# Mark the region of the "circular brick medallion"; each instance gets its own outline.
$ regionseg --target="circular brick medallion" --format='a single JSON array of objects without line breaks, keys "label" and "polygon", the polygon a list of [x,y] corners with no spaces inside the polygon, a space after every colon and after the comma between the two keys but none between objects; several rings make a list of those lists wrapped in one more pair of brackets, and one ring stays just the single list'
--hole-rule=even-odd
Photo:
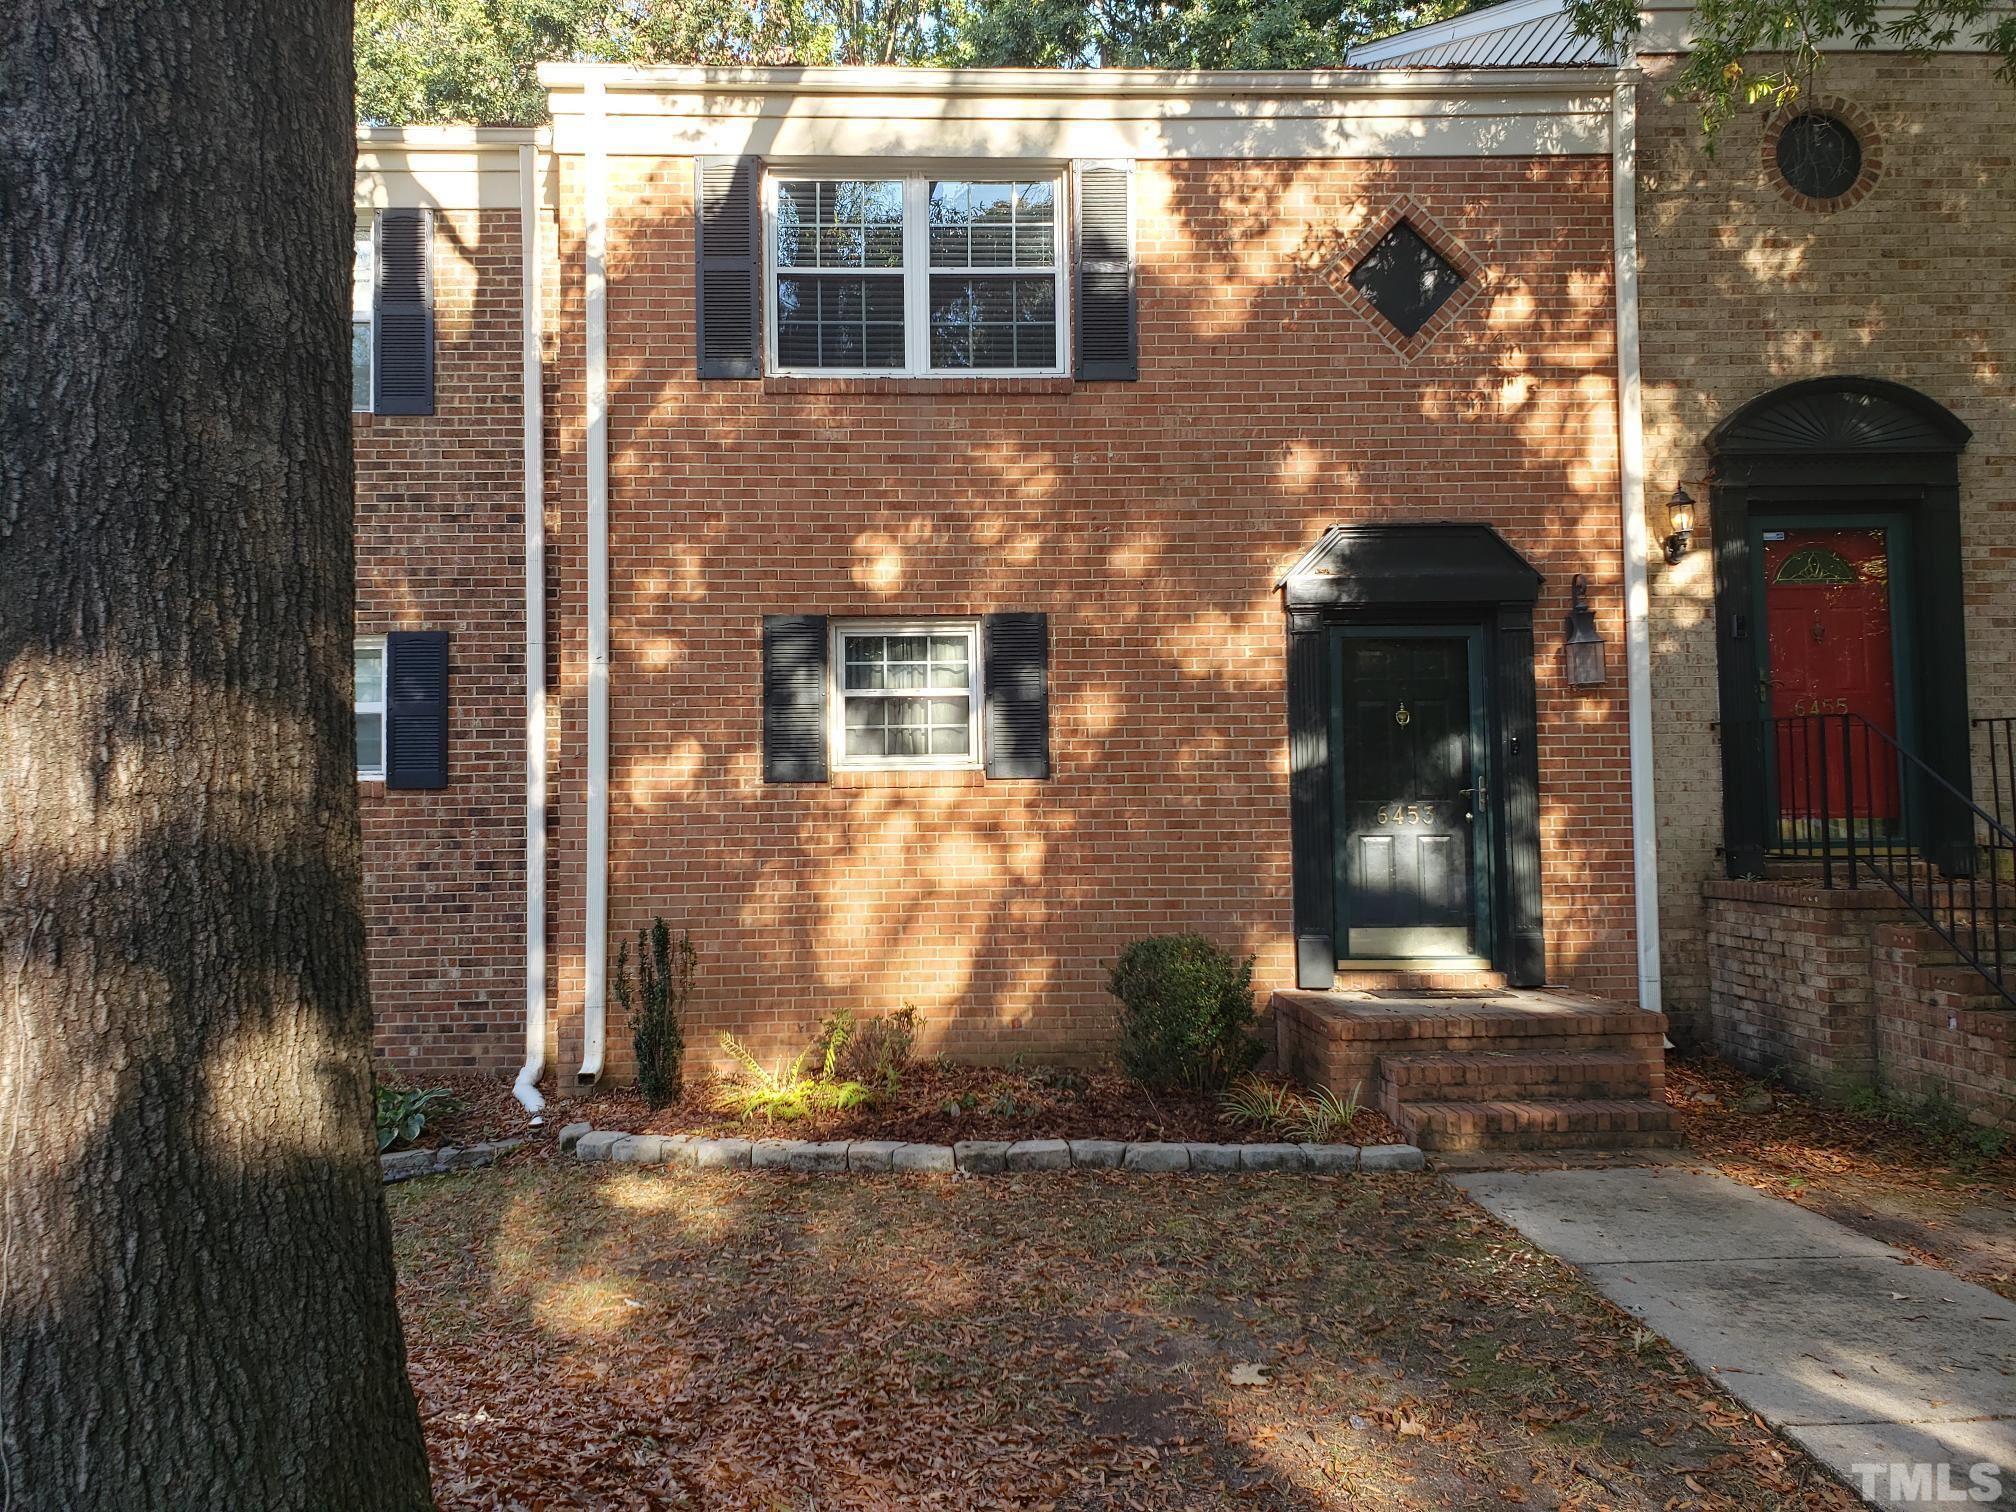
[{"label": "circular brick medallion", "polygon": [[1881,172],[1880,141],[1868,113],[1842,99],[1824,98],[1802,103],[1781,113],[1765,130],[1762,145],[1763,170],[1784,199],[1800,209],[1823,213],[1841,210],[1859,202],[1873,189]]}]

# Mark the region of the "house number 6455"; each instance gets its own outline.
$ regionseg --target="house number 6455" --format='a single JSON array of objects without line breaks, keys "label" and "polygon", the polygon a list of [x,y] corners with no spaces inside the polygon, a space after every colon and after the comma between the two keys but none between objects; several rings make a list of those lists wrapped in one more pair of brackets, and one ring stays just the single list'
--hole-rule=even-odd
[{"label": "house number 6455", "polygon": [[1432,804],[1418,803],[1397,804],[1384,804],[1378,808],[1376,822],[1380,824],[1413,825],[1425,825],[1434,823],[1434,809]]}]

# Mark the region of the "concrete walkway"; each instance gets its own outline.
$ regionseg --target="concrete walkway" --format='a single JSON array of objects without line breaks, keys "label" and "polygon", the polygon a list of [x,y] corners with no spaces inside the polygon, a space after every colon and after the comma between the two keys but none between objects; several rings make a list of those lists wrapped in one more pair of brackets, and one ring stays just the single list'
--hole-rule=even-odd
[{"label": "concrete walkway", "polygon": [[1585,1274],[1602,1293],[1683,1351],[1699,1368],[1878,1506],[2016,1505],[2016,1304],[1816,1215],[1713,1173],[1669,1167],[1456,1173],[1449,1178],[1493,1215]]}]

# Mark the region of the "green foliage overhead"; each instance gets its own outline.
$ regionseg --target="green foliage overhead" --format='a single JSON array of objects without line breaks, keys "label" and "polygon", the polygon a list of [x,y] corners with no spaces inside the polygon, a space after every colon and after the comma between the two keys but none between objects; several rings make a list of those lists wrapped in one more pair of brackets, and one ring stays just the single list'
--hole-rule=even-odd
[{"label": "green foliage overhead", "polygon": [[1444,18],[1469,8],[1459,0],[1092,0],[979,0],[967,21],[960,42],[960,61],[983,66],[1135,66],[1180,69],[1223,68],[1308,68],[1340,65],[1350,47],[1406,27]]},{"label": "green foliage overhead", "polygon": [[[1810,96],[1827,52],[1881,46],[1923,53],[1958,41],[1986,48],[2001,57],[2000,77],[2016,82],[2016,12],[1985,0],[1913,0],[1900,11],[1874,0],[1696,0],[1690,24],[1695,45],[1675,83],[1676,94],[1699,102],[1703,128],[1710,140],[1739,109],[1752,106],[1778,111]],[[1566,0],[1577,34],[1631,48],[1641,23],[1639,0]]]},{"label": "green foliage overhead", "polygon": [[1339,65],[1351,45],[1462,11],[1462,0],[713,0],[711,0],[356,0],[357,116],[366,123],[536,124],[547,117],[535,67],[545,61],[768,65],[880,64],[1063,67],[1300,68]]},{"label": "green foliage overhead", "polygon": [[546,96],[535,78],[539,62],[576,61],[711,65],[917,64],[948,60],[966,0],[356,0],[357,114],[361,122],[386,124],[463,123],[486,125],[534,124],[546,119]]}]

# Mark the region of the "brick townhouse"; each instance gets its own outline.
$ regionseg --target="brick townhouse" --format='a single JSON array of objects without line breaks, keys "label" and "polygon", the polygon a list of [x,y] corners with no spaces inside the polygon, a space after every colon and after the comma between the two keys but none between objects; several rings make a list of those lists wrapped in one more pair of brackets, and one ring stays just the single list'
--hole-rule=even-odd
[{"label": "brick townhouse", "polygon": [[[1879,49],[1831,53],[1811,90],[1786,110],[1739,113],[1708,154],[1694,105],[1670,97],[1685,54],[1685,10],[1652,6],[1638,43],[1636,192],[1641,274],[1645,538],[1654,542],[1649,601],[1662,1002],[1679,1037],[1704,1040],[1741,1064],[1828,1091],[1872,1083],[1904,1096],[1950,1098],[1977,1121],[2016,1129],[2016,938],[2006,914],[2016,895],[2013,803],[2016,513],[2016,96],[1969,35],[1926,57]],[[1376,68],[1549,67],[1614,60],[1569,33],[1559,0],[1516,0],[1360,49],[1352,61]]]},{"label": "brick townhouse", "polygon": [[1493,1013],[1540,1012],[1633,1069],[1614,1093],[1637,1110],[1656,1083],[1659,1029],[1650,837],[1650,658],[1635,394],[1629,73],[1576,67],[1235,74],[547,68],[551,129],[360,132],[356,353],[360,558],[358,733],[380,1049],[404,1072],[477,1067],[562,1086],[627,1074],[628,1037],[607,982],[616,943],[658,914],[697,944],[696,1053],[727,1028],[765,1054],[800,1045],[824,1013],[919,1007],[930,1047],[969,1057],[1088,1056],[1112,1035],[1105,967],[1132,938],[1194,928],[1255,959],[1289,1062],[1321,1074],[1366,1048],[1366,1007],[1448,1014],[1422,991],[1478,995],[1429,1047],[1456,1051]]}]

